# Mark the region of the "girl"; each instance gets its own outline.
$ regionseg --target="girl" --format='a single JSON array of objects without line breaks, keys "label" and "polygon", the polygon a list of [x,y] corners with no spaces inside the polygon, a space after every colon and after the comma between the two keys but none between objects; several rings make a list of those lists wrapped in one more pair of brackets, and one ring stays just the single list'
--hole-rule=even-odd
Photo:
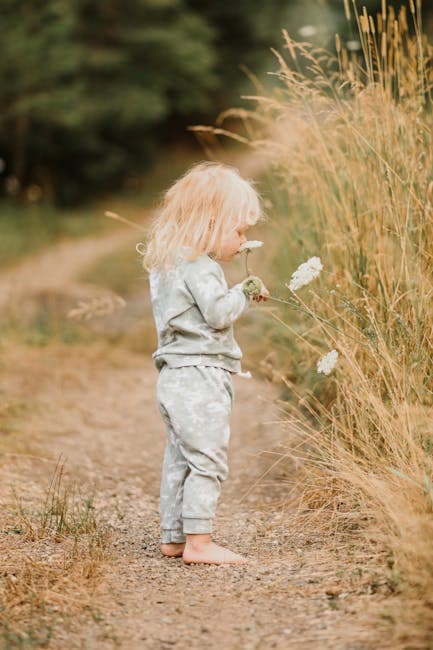
[{"label": "girl", "polygon": [[152,224],[143,256],[143,266],[149,273],[150,293],[159,346],[151,356],[159,373],[157,383],[157,404],[166,428],[167,440],[163,462],[160,492],[161,551],[164,556],[183,557],[184,563],[245,563],[246,558],[214,543],[211,537],[213,521],[222,483],[228,476],[227,453],[230,434],[229,420],[234,398],[232,374],[241,374],[242,353],[233,335],[233,322],[247,310],[253,301],[267,300],[269,292],[260,280],[254,296],[246,291],[245,280],[228,289],[223,270],[217,260],[231,261],[245,241],[247,229],[263,218],[259,198],[252,184],[241,177],[235,167],[208,161],[196,164],[166,191],[160,212]]}]

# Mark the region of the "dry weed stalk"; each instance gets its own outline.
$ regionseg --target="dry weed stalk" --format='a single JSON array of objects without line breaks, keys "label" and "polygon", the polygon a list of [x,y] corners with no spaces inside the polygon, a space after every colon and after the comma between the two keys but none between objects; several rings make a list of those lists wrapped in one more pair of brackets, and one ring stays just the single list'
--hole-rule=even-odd
[{"label": "dry weed stalk", "polygon": [[89,321],[92,318],[106,316],[111,314],[125,307],[126,301],[121,297],[117,295],[113,296],[106,296],[96,297],[87,302],[80,300],[77,307],[71,310],[67,313],[67,317],[80,321],[81,320]]}]

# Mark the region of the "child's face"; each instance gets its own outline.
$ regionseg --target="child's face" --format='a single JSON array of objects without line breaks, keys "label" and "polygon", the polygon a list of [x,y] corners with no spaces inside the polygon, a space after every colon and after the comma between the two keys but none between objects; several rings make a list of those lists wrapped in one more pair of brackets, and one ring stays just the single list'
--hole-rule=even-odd
[{"label": "child's face", "polygon": [[248,228],[249,228],[249,224],[242,222],[232,229],[225,238],[222,243],[222,255],[219,259],[223,261],[228,261],[232,260],[234,256],[238,251],[240,247],[247,239],[245,234]]}]

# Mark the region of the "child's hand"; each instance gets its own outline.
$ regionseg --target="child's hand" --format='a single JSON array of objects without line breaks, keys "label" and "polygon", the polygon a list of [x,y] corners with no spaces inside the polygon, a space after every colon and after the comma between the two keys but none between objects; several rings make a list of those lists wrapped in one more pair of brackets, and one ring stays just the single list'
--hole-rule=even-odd
[{"label": "child's hand", "polygon": [[254,300],[254,301],[259,302],[263,300],[267,300],[270,294],[268,290],[265,286],[263,282],[259,277],[255,276],[250,276],[244,281],[243,288],[244,292]]}]

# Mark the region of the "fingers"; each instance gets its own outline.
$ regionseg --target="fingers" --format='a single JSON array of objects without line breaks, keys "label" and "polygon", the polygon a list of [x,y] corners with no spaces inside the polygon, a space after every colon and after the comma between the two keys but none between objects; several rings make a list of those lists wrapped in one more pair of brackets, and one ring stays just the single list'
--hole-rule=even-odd
[{"label": "fingers", "polygon": [[258,297],[258,301],[267,300],[270,294],[267,288],[263,286],[261,293],[256,297]]}]

